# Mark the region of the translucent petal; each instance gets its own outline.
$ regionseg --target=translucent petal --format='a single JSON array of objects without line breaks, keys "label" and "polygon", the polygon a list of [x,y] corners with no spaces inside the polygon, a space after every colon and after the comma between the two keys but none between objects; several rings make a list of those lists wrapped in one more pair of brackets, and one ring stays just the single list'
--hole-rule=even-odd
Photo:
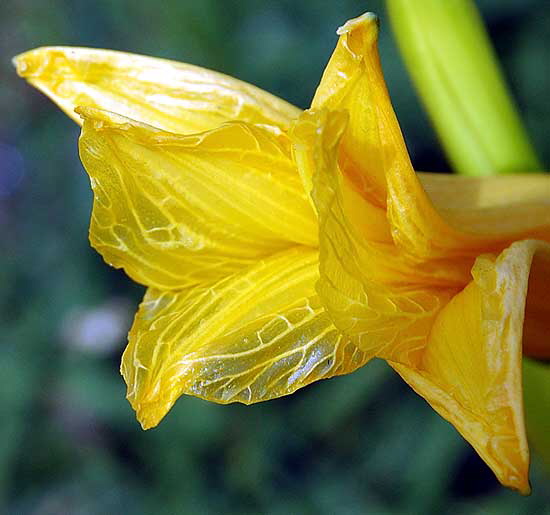
[{"label": "translucent petal", "polygon": [[346,116],[342,113],[304,112],[290,132],[298,165],[315,167],[309,173],[313,178],[313,196],[318,212],[320,228],[320,278],[317,289],[324,304],[338,329],[351,338],[354,344],[364,351],[376,356],[415,363],[427,342],[427,337],[434,318],[456,290],[422,285],[421,279],[428,271],[420,270],[410,263],[393,243],[385,213],[371,204],[354,190],[354,186],[339,169],[336,162],[339,141],[346,129]]},{"label": "translucent petal", "polygon": [[[462,258],[473,262],[476,256],[484,252],[498,253],[518,239],[525,238],[537,238],[550,241],[550,177],[542,174],[525,174],[521,176],[501,176],[477,178],[437,176],[433,174],[424,174],[419,178],[430,195],[418,194],[418,188],[412,189],[411,184],[395,181],[390,193],[389,216],[395,241],[407,252],[417,256],[420,262],[428,262],[437,259]],[[413,180],[420,185],[420,181],[412,173],[409,182]]]},{"label": "translucent petal", "polygon": [[316,380],[353,371],[367,361],[367,357],[336,331],[321,306],[315,293],[314,284],[318,277],[318,257],[316,251],[305,247],[296,247],[266,259],[249,269],[208,286],[198,286],[182,291],[148,291],[136,317],[123,358],[121,370],[128,385],[128,397],[143,427],[148,428],[157,425],[181,394],[190,394],[221,403],[235,402],[252,403],[288,394]]},{"label": "translucent petal", "polygon": [[286,136],[261,127],[239,123],[228,123],[217,129],[197,135],[185,136],[168,133],[114,114],[90,108],[79,109],[85,121],[80,142],[80,154],[94,190],[94,204],[90,232],[91,242],[110,265],[123,268],[137,282],[163,289],[181,288],[202,281],[222,277],[254,262],[259,258],[298,243],[317,245],[317,222],[292,160]]},{"label": "translucent petal", "polygon": [[187,64],[167,60],[108,50],[72,47],[42,47],[19,55],[14,60],[18,73],[34,86],[46,94],[77,122],[82,122],[74,112],[76,106],[87,106],[112,111],[168,131],[183,133],[200,132],[214,128],[231,119],[287,127],[292,119],[299,115],[299,110],[282,100],[258,88],[222,74]]},{"label": "translucent petal", "polygon": [[[346,110],[349,114],[349,123],[341,142],[340,153],[340,163],[344,172],[374,204],[385,205],[386,197],[385,165],[390,159],[401,158],[408,159],[397,121],[389,101],[376,47],[378,36],[378,19],[373,13],[367,13],[358,18],[350,20],[336,31],[340,36],[336,47],[326,67],[312,102],[312,109]],[[394,147],[398,143],[404,147],[398,153]],[[367,175],[368,171],[368,181],[364,180]]]},{"label": "translucent petal", "polygon": [[504,484],[528,494],[528,471],[529,457],[524,425],[521,375],[522,339],[526,350],[535,349],[543,342],[547,345],[548,335],[542,329],[550,314],[549,294],[547,286],[550,275],[550,244],[527,240],[514,244],[497,256],[485,255],[478,258],[472,271],[473,281],[442,310],[434,323],[422,362],[416,367],[392,364],[405,380],[443,416],[452,423],[473,446]]}]

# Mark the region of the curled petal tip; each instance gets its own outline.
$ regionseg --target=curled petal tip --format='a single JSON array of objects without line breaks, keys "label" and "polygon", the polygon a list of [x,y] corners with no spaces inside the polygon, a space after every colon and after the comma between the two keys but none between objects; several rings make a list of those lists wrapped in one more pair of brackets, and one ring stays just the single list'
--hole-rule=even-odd
[{"label": "curled petal tip", "polygon": [[[81,118],[82,122],[93,122],[94,128],[101,128],[105,123],[111,126],[123,125],[131,120],[121,115],[108,111],[87,106],[77,106],[73,111]],[[132,120],[133,123],[138,123]]]},{"label": "curled petal tip", "polygon": [[105,111],[92,107],[82,106],[78,106],[74,109],[74,113],[79,116],[82,121],[81,124],[86,124],[86,127],[90,127],[96,130],[100,130],[106,126],[111,127],[122,125],[130,120],[126,118],[109,111]]},{"label": "curled petal tip", "polygon": [[525,496],[526,496],[530,495],[532,491],[530,483],[528,480],[525,480],[521,487],[518,489],[519,493]]},{"label": "curled petal tip", "polygon": [[[157,426],[171,409],[178,395],[174,395],[174,390],[169,388],[164,389],[160,389],[158,384],[152,386],[150,383],[137,381],[137,383],[128,387],[126,398],[136,413],[136,417],[143,430],[151,429]],[[127,383],[130,384],[130,371],[126,370],[123,362],[121,369],[121,373]]]},{"label": "curled petal tip", "polygon": [[367,12],[360,16],[349,20],[343,25],[337,29],[336,33],[339,35],[350,33],[357,29],[362,28],[366,28],[373,32],[375,36],[378,31],[379,25],[379,19],[377,15],[371,12]]},{"label": "curled petal tip", "polygon": [[21,77],[26,79],[38,77],[47,73],[53,63],[53,59],[60,47],[40,47],[22,53],[12,58],[12,62],[16,69],[17,74]]},{"label": "curled petal tip", "polygon": [[144,123],[110,111],[88,106],[77,106],[74,111],[87,126],[91,127],[95,130],[99,130],[105,128],[128,130],[144,129],[156,134],[166,132],[162,130]]},{"label": "curled petal tip", "polygon": [[29,53],[28,52],[20,54],[12,58],[12,63],[14,66],[18,75],[21,77],[26,77],[28,74],[30,69],[30,65],[29,61],[27,57]]},{"label": "curled petal tip", "polygon": [[77,106],[74,110],[74,112],[78,115],[79,115],[82,120],[85,120],[90,117],[91,113],[92,110],[93,112],[93,108],[86,107],[82,106]]},{"label": "curled petal tip", "polygon": [[18,74],[19,75],[21,76],[21,73],[20,73],[18,64],[19,56],[14,56],[16,57],[12,57],[11,61],[14,67],[15,67]]},{"label": "curled petal tip", "polygon": [[372,13],[368,12],[359,17],[349,20],[342,26],[337,29],[337,33],[340,37],[346,49],[352,54],[355,59],[361,59],[368,48],[377,45],[379,29],[379,20],[378,16]]}]

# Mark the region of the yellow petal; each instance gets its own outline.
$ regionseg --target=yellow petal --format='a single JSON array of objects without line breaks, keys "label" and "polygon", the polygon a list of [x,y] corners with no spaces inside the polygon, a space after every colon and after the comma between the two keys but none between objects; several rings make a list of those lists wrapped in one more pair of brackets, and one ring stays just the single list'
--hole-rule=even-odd
[{"label": "yellow petal", "polygon": [[437,271],[419,269],[409,262],[392,242],[384,212],[361,197],[338,167],[336,161],[339,142],[346,129],[346,116],[340,112],[305,112],[290,131],[298,166],[311,166],[316,170],[303,173],[313,177],[313,197],[318,210],[320,230],[320,278],[317,289],[324,304],[338,329],[351,338],[356,347],[374,356],[415,363],[427,342],[427,335],[436,315],[456,290],[448,288],[423,286],[422,277],[436,277]]},{"label": "yellow petal", "polygon": [[68,47],[42,47],[19,55],[14,60],[19,75],[48,96],[79,124],[81,119],[73,112],[76,106],[87,106],[112,111],[168,131],[183,133],[200,132],[214,128],[229,120],[239,120],[255,123],[271,124],[285,127],[299,114],[299,110],[282,100],[258,88],[222,74],[188,64],[114,51],[88,48]]},{"label": "yellow petal", "polygon": [[[378,19],[373,13],[366,13],[360,17],[349,21],[337,31],[340,36],[336,47],[327,65],[312,102],[312,109],[347,110],[350,116],[349,123],[341,143],[340,153],[342,169],[374,204],[386,205],[386,188],[384,165],[390,157],[385,154],[391,153],[393,157],[402,157],[407,153],[395,154],[394,146],[400,136],[399,127],[389,101],[376,47],[378,36]],[[364,181],[364,171],[368,169],[368,181]],[[385,131],[379,130],[378,125],[383,123]]]},{"label": "yellow petal", "polygon": [[550,241],[550,176],[543,174],[524,174],[516,176],[467,177],[437,174],[416,174],[412,171],[407,180],[402,180],[404,175],[396,178],[392,173],[388,174],[389,193],[388,214],[394,239],[399,247],[422,267],[432,266],[436,263],[462,274],[465,285],[468,278],[464,273],[466,269],[464,265],[472,266],[477,256],[485,252],[498,253],[518,239],[533,238]]},{"label": "yellow petal", "polygon": [[489,241],[488,246],[498,242],[499,247],[523,238],[532,238],[550,240],[550,175],[541,173],[514,175],[501,175],[482,177],[469,177],[446,174],[418,173],[420,181],[437,210],[449,224],[457,230],[481,236]]},{"label": "yellow petal", "polygon": [[402,377],[444,417],[451,422],[474,447],[504,485],[512,487],[524,493],[529,493],[528,475],[529,455],[525,434],[521,377],[522,335],[525,348],[544,343],[549,349],[547,333],[541,330],[550,315],[548,280],[550,276],[550,244],[527,240],[513,244],[498,256],[486,255],[478,258],[472,271],[473,281],[442,310],[433,326],[422,362],[416,367],[392,364]]},{"label": "yellow petal", "polygon": [[228,123],[217,129],[197,135],[185,136],[168,133],[114,114],[90,108],[83,108],[78,110],[85,120],[80,141],[80,154],[94,190],[94,204],[90,232],[91,242],[110,265],[123,268],[137,282],[163,289],[181,288],[202,281],[222,277],[256,261],[260,257],[268,255],[297,243],[317,245],[316,220],[290,156],[289,144],[285,135],[261,127],[239,123]]},{"label": "yellow petal", "polygon": [[440,252],[439,247],[457,246],[457,239],[463,241],[439,217],[421,186],[412,167],[399,125],[392,107],[383,76],[377,47],[378,37],[378,22],[376,16],[368,13],[360,17],[349,21],[339,29],[340,39],[324,73],[312,104],[313,109],[348,110],[350,118],[348,127],[343,135],[339,151],[339,164],[344,174],[362,197],[370,203],[383,209],[387,208],[392,237],[416,263],[448,256],[445,252]]},{"label": "yellow petal", "polygon": [[351,372],[366,362],[366,356],[341,336],[332,325],[317,299],[314,288],[318,275],[317,251],[303,247],[296,247],[264,260],[247,270],[208,286],[198,286],[182,291],[148,291],[138,313],[129,337],[129,345],[124,354],[121,369],[128,386],[128,397],[143,427],[148,428],[157,425],[181,394],[190,394],[221,403],[235,402],[252,403],[288,394],[316,380]]},{"label": "yellow petal", "polygon": [[[441,276],[450,275],[449,287],[458,279],[465,284],[476,256],[484,252],[499,252],[518,238],[541,238],[550,241],[550,204],[547,199],[550,191],[550,177],[532,176],[473,179],[449,177],[440,179],[429,174],[422,177],[422,183],[414,172],[384,81],[377,48],[378,28],[375,16],[368,14],[348,22],[339,30],[340,38],[322,79],[313,102],[312,108],[344,109],[349,112],[349,123],[341,141],[338,160],[343,173],[359,195],[376,207],[387,208],[388,231],[404,257],[420,270],[433,269],[437,282],[441,282]],[[510,217],[506,208],[517,208],[517,216]]]}]

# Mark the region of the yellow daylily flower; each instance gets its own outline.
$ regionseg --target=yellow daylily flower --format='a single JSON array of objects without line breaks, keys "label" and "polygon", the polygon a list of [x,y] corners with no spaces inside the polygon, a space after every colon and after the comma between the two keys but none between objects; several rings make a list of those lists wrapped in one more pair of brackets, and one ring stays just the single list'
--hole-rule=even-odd
[{"label": "yellow daylily flower", "polygon": [[128,386],[128,397],[145,429],[158,423],[182,393],[220,402],[255,402],[287,394],[317,379],[353,371],[373,357],[383,358],[472,444],[503,484],[528,493],[528,451],[522,414],[521,373],[522,340],[524,352],[540,356],[550,355],[544,336],[548,302],[544,281],[550,271],[550,182],[544,175],[471,178],[414,173],[384,82],[377,50],[378,25],[375,15],[366,14],[340,27],[338,44],[328,64],[309,111],[303,113],[283,101],[240,81],[194,66],[110,51],[60,47],[35,49],[16,58],[17,71],[83,125],[79,151],[95,192],[89,239],[109,264],[123,268],[133,279],[149,287],[134,321],[121,369]]}]

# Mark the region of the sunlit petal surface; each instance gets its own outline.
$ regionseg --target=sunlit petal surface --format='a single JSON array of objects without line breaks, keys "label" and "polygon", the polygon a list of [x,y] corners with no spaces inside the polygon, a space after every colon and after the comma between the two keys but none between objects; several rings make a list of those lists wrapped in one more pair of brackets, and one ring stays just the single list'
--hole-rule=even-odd
[{"label": "sunlit petal surface", "polygon": [[128,397],[145,429],[156,425],[180,395],[189,394],[224,403],[237,401],[247,403],[258,402],[290,393],[316,380],[350,372],[366,363],[367,357],[336,330],[321,306],[314,288],[318,275],[318,259],[316,250],[297,247],[263,260],[249,269],[207,286],[199,286],[176,292],[149,290],[136,317],[123,358],[122,372],[128,385]]},{"label": "sunlit petal surface", "polygon": [[87,108],[79,110],[85,121],[80,142],[80,155],[90,177],[95,196],[90,231],[91,242],[109,264],[123,268],[135,280],[149,286],[167,289],[181,288],[200,281],[222,277],[294,243],[316,245],[317,229],[316,220],[291,159],[286,135],[240,122],[230,123],[198,135],[182,136],[158,130],[108,112]]},{"label": "sunlit petal surface", "polygon": [[299,110],[286,102],[258,88],[222,74],[192,65],[167,60],[108,50],[72,47],[42,47],[17,56],[14,60],[18,73],[38,89],[47,95],[79,124],[81,119],[73,112],[76,106],[96,107],[114,112],[168,131],[183,133],[200,132],[214,128],[229,120],[239,120],[255,123],[270,124],[285,127],[299,114]]}]

